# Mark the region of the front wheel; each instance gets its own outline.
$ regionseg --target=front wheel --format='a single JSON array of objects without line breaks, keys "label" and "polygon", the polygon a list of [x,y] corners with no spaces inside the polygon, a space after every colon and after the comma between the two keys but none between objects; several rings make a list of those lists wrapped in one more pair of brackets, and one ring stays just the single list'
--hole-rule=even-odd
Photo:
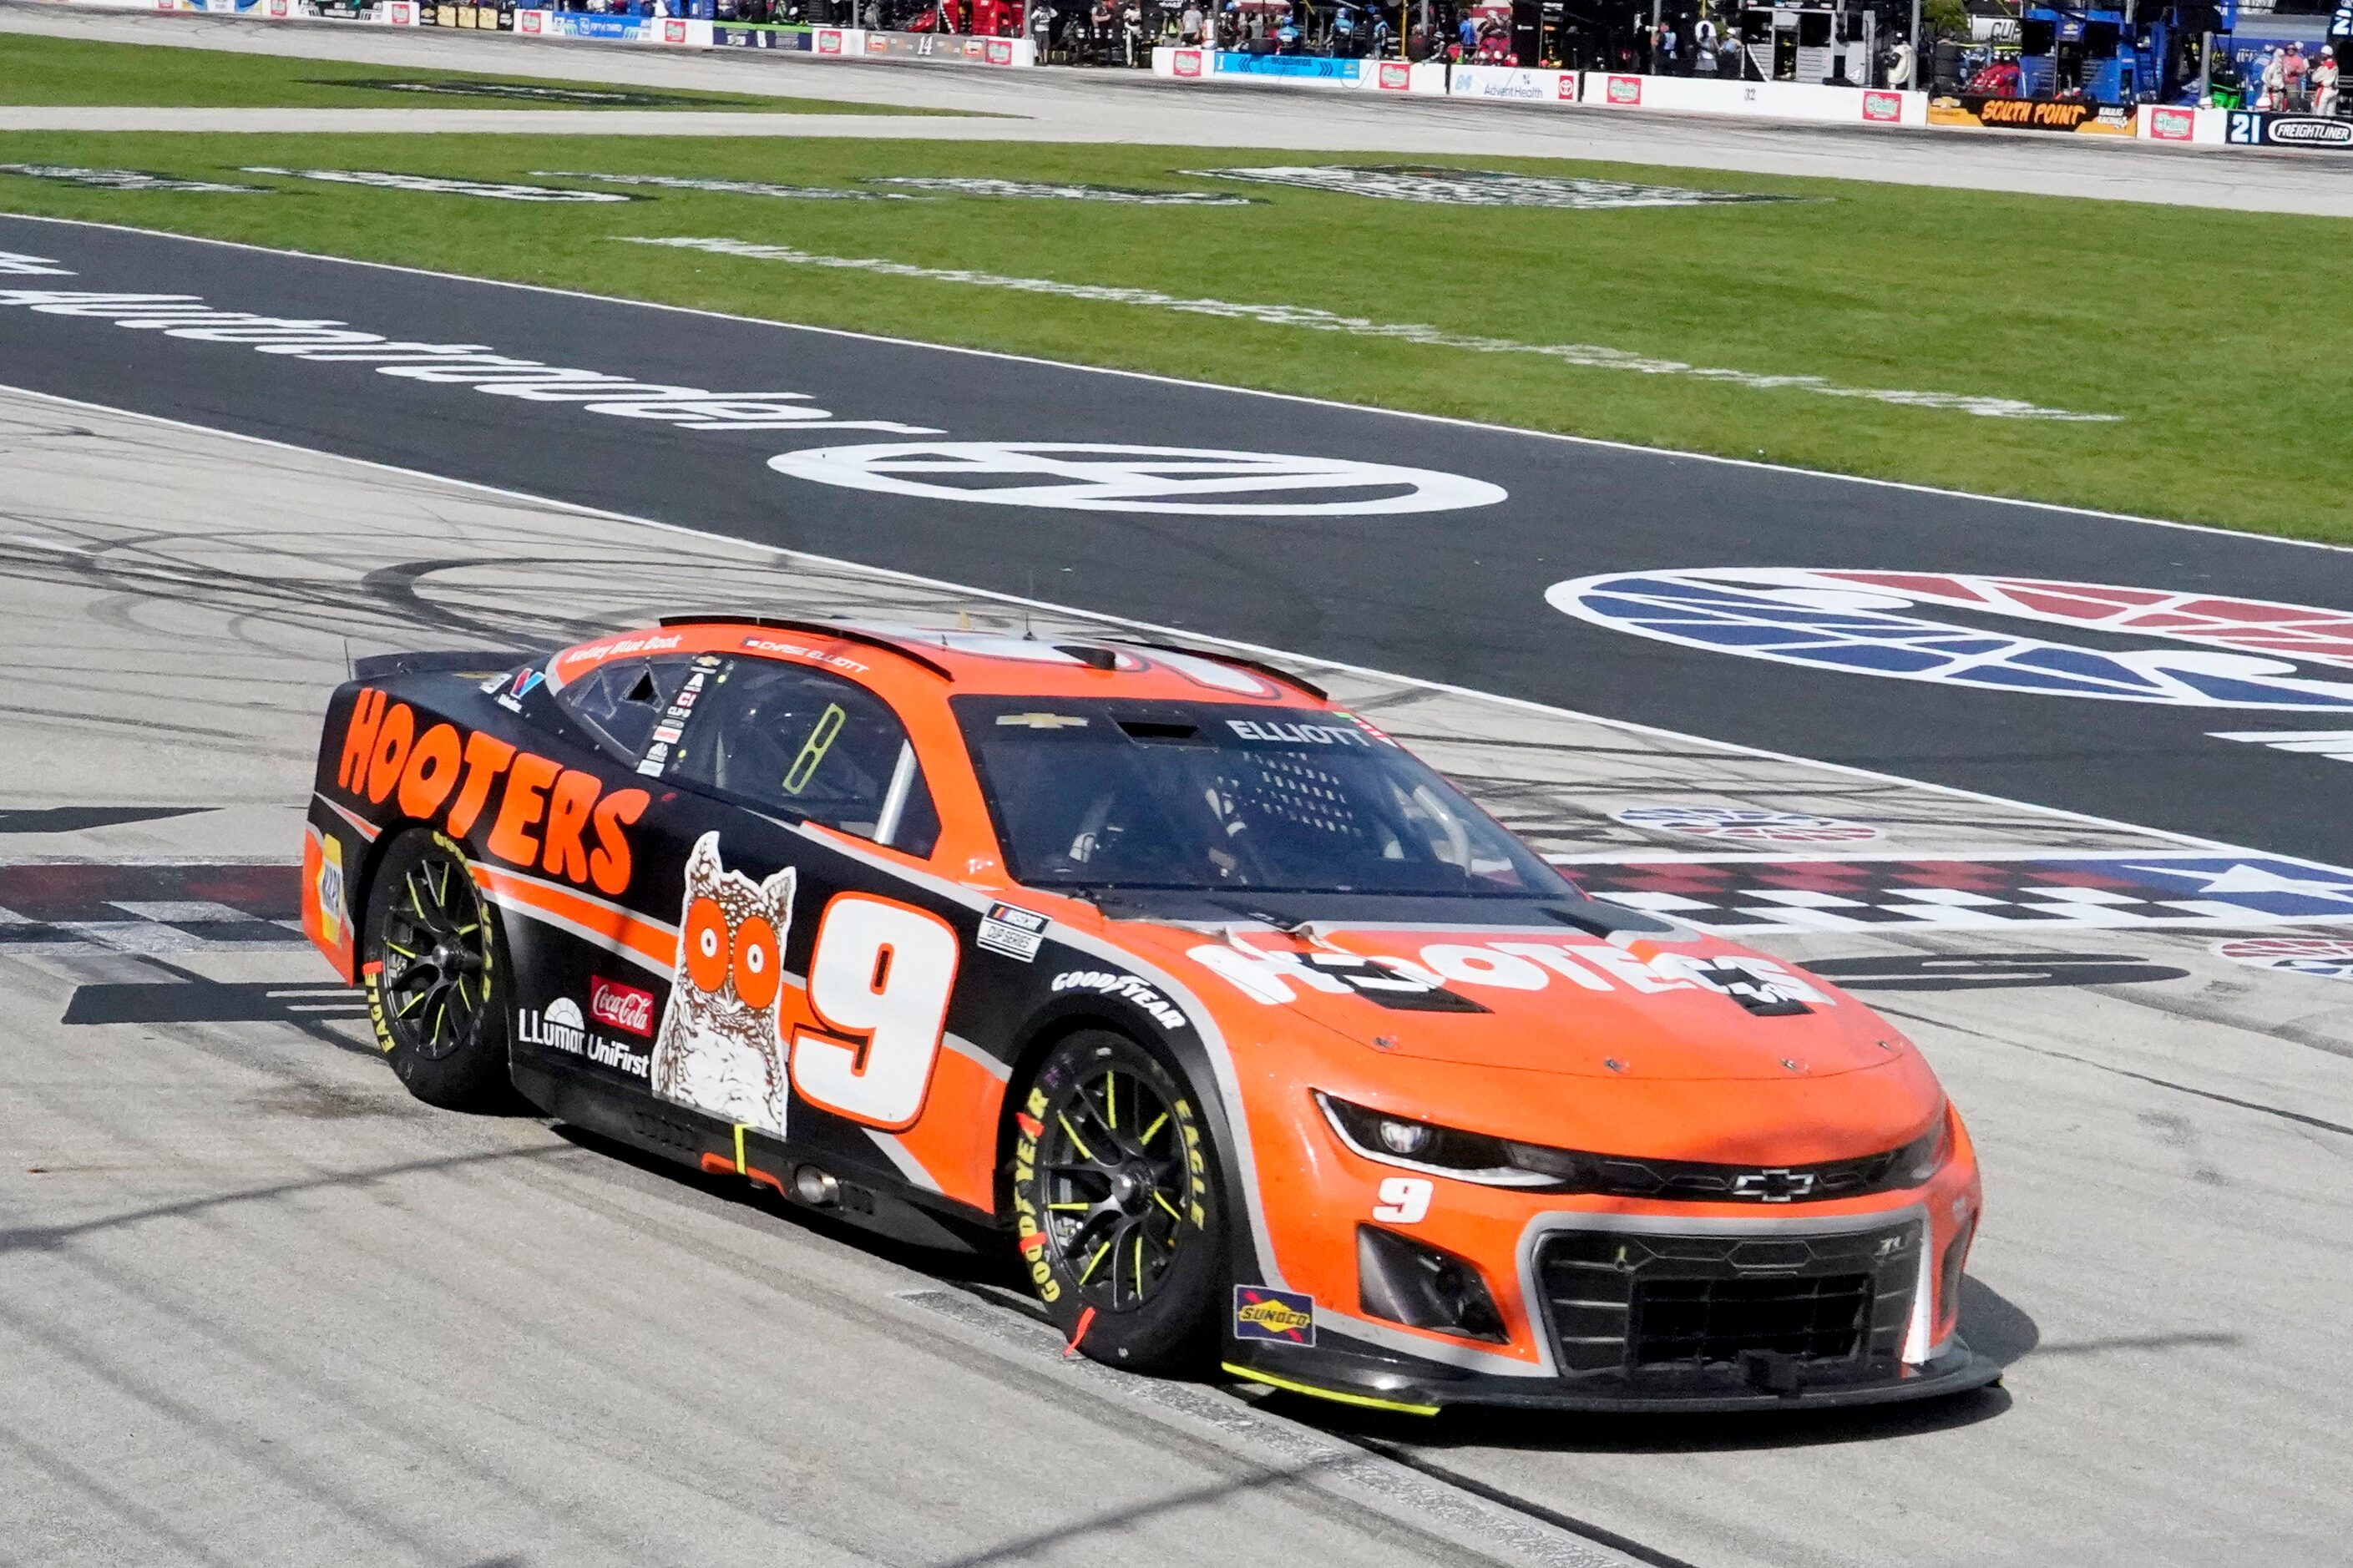
[{"label": "front wheel", "polygon": [[504,996],[507,987],[493,918],[477,889],[462,847],[439,833],[417,828],[390,845],[370,887],[362,939],[362,972],[376,1037],[396,1072],[418,1099],[449,1110],[495,1110],[510,1094],[509,1044]]},{"label": "front wheel", "polygon": [[1094,1360],[1138,1371],[1185,1371],[1216,1343],[1225,1228],[1220,1185],[1198,1112],[1181,1081],[1152,1053],[1122,1034],[1085,1029],[1053,1045],[1015,1107],[1014,1210],[1022,1265],[1056,1324]]}]

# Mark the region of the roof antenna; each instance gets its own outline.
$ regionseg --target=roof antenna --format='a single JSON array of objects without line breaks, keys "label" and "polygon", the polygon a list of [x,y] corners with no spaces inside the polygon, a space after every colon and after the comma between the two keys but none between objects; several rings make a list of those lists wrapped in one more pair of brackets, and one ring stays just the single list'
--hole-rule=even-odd
[{"label": "roof antenna", "polygon": [[355,679],[355,668],[352,654],[349,638],[346,635],[341,638],[346,665],[347,679]]},{"label": "roof antenna", "polygon": [[1031,613],[1036,595],[1035,570],[1032,566],[1028,572],[1028,591],[1023,608],[1023,640],[1036,640]]}]

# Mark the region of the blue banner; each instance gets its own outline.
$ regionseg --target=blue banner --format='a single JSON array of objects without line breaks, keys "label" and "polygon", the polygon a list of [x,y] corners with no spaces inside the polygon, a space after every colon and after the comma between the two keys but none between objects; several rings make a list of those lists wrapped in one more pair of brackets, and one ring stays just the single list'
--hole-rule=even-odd
[{"label": "blue banner", "polygon": [[1252,55],[1221,51],[1215,56],[1217,74],[1239,74],[1288,78],[1319,79],[1355,81],[1360,79],[1364,62],[1358,59],[1298,56]]}]

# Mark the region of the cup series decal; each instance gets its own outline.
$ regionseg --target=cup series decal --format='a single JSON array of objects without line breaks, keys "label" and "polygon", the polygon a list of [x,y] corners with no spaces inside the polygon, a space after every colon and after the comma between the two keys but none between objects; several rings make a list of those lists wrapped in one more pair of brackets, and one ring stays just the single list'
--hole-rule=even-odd
[{"label": "cup series decal", "polygon": [[1234,1336],[1237,1341],[1282,1343],[1312,1347],[1315,1343],[1314,1302],[1310,1295],[1258,1286],[1236,1286],[1234,1293]]},{"label": "cup series decal", "polygon": [[454,724],[439,721],[418,735],[414,709],[368,687],[359,693],[344,733],[337,771],[338,787],[375,805],[394,799],[403,816],[442,826],[452,838],[466,839],[489,806],[493,790],[501,792],[483,846],[492,857],[614,896],[627,891],[632,876],[632,851],[624,828],[637,821],[651,800],[643,789],[608,790],[598,776],[523,751],[484,731],[463,732]]}]

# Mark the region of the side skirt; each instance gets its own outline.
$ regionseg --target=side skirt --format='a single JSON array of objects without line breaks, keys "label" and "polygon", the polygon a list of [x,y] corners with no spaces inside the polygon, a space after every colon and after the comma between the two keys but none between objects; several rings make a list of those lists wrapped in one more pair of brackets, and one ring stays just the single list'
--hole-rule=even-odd
[{"label": "side skirt", "polygon": [[795,1158],[786,1145],[765,1133],[734,1126],[638,1092],[515,1060],[510,1066],[517,1091],[544,1114],[648,1153],[709,1174],[734,1174],[771,1190],[789,1206],[827,1215],[850,1226],[901,1243],[966,1255],[976,1255],[999,1242],[999,1228],[943,1198],[931,1204],[889,1190],[862,1171],[820,1167],[834,1178],[834,1202],[807,1203],[797,1191],[794,1173],[811,1162]]}]

